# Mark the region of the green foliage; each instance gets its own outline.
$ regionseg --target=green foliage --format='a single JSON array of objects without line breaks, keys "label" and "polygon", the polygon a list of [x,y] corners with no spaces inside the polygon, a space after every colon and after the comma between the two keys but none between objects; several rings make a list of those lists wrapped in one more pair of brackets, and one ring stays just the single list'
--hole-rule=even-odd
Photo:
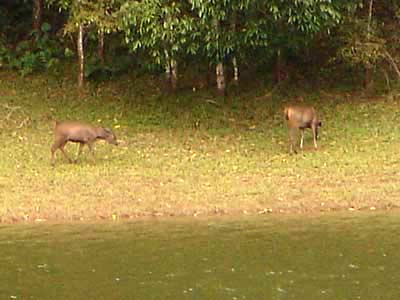
[{"label": "green foliage", "polygon": [[7,64],[10,59],[10,52],[7,47],[4,39],[0,33],[0,68]]},{"label": "green foliage", "polygon": [[104,0],[92,1],[90,0],[76,1],[61,0],[52,4],[62,9],[68,11],[69,17],[64,29],[65,33],[72,33],[77,31],[78,24],[84,24],[86,27],[93,26],[99,31],[110,33],[116,30],[118,25],[115,13],[119,10],[121,0]]},{"label": "green foliage", "polygon": [[[254,25],[258,21],[248,23],[249,19],[247,14],[250,7],[251,1],[247,0],[215,1],[191,0],[192,9],[197,18],[201,34],[201,38],[200,42],[203,47],[203,51],[210,61],[214,63],[219,63],[233,54],[239,55],[242,48],[244,47],[245,43],[251,40],[247,37],[257,31],[255,26],[249,28],[248,24]],[[262,35],[258,40],[262,40],[264,35]]]},{"label": "green foliage", "polygon": [[26,75],[36,71],[48,69],[55,65],[59,61],[60,49],[60,45],[55,40],[50,38],[49,32],[51,28],[50,24],[46,23],[43,23],[39,31],[34,30],[29,34],[29,39],[21,41],[18,43],[14,51],[3,48],[3,55],[0,54],[4,59],[6,59],[9,66],[18,70],[22,75]]},{"label": "green foliage", "polygon": [[[46,22],[40,32],[27,33],[31,27],[32,5],[24,0],[20,0],[0,6],[0,28],[4,29],[0,34],[0,66],[10,65],[25,74],[49,68],[56,63],[59,56],[59,48],[65,48],[64,55],[67,59],[75,55],[75,41],[78,24],[83,24],[85,36],[85,55],[88,60],[86,77],[106,80],[125,69],[118,61],[117,56],[127,56],[128,49],[133,52],[138,66],[143,70],[157,71],[178,62],[180,73],[185,66],[202,65],[203,71],[211,64],[230,61],[234,56],[242,73],[243,67],[254,70],[269,70],[274,66],[278,52],[283,66],[283,73],[293,66],[304,78],[306,70],[300,69],[311,66],[309,57],[313,57],[313,69],[308,71],[314,75],[321,61],[330,61],[326,58],[320,58],[322,53],[333,58],[339,50],[342,61],[351,66],[375,67],[384,63],[395,68],[400,39],[397,34],[399,5],[395,0],[374,1],[374,20],[368,38],[365,31],[367,8],[362,8],[362,0],[295,0],[291,1],[271,0],[194,0],[180,1],[158,0],[129,1],[125,0],[47,0],[43,16],[44,21],[53,20],[52,27]],[[100,64],[100,60],[92,60],[100,36],[105,36],[106,64]],[[116,54],[107,49],[110,38],[116,40],[123,52]],[[56,10],[62,11],[61,23],[54,22]],[[60,35],[61,30],[67,35],[68,39]]]},{"label": "green foliage", "polygon": [[105,63],[101,62],[98,57],[91,57],[87,62],[85,69],[85,78],[95,81],[104,81],[112,79],[122,74],[127,72],[130,67],[132,67],[132,57],[127,55],[125,56],[119,56],[109,62]]},{"label": "green foliage", "polygon": [[341,36],[341,40],[343,44],[339,52],[340,56],[353,66],[362,66],[368,68],[373,68],[384,58],[385,44],[385,40],[379,37],[377,29],[376,23],[372,23],[368,30],[368,19],[352,19],[346,24],[347,26],[342,27]]},{"label": "green foliage", "polygon": [[112,65],[106,64],[101,64],[99,60],[95,60],[86,64],[85,71],[85,77],[97,81],[103,81],[107,80],[111,78],[114,72],[114,69]]},{"label": "green foliage", "polygon": [[233,55],[240,56],[246,56],[245,50],[257,48],[271,46],[278,48],[294,48],[306,43],[309,37],[321,32],[328,32],[342,21],[344,14],[349,10],[355,8],[358,1],[350,3],[346,1],[314,0],[297,0],[291,3],[279,1],[232,0],[220,1],[191,0],[187,3],[155,0],[145,1],[127,1],[122,7],[120,13],[121,24],[120,28],[125,34],[125,39],[131,50],[145,49],[157,63],[163,64],[171,57],[176,58],[188,54],[206,56],[210,62],[218,63]]},{"label": "green foliage", "polygon": [[321,0],[298,0],[290,2],[275,0],[273,1],[263,1],[258,4],[260,9],[263,13],[263,17],[268,20],[262,24],[263,31],[268,34],[270,46],[276,49],[286,49],[297,50],[308,46],[316,35],[322,36],[330,34],[333,29],[339,26],[347,15],[358,7],[358,1],[347,1],[343,0],[339,1]]},{"label": "green foliage", "polygon": [[147,0],[145,1],[128,1],[122,6],[120,14],[121,18],[120,28],[125,34],[125,40],[131,50],[135,51],[142,49],[148,52],[150,56],[157,64],[164,65],[171,59],[176,59],[180,56],[186,53],[195,54],[200,44],[194,42],[199,38],[199,32],[194,20],[188,12],[183,2],[174,2],[159,0]]}]

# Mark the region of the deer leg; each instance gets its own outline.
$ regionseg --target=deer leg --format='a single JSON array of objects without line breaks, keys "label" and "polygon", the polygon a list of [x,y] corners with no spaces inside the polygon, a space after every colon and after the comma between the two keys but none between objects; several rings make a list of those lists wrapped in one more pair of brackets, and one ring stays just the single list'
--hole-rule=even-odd
[{"label": "deer leg", "polygon": [[64,149],[64,147],[66,144],[66,142],[63,142],[60,146],[59,148],[65,157],[68,161],[70,163],[72,163],[73,162],[66,153]]},{"label": "deer leg", "polygon": [[53,165],[54,167],[55,163],[55,152],[58,148],[58,145],[56,145],[56,142],[52,145],[51,150],[51,165]]},{"label": "deer leg", "polygon": [[294,142],[295,137],[296,133],[295,128],[290,128],[289,131],[289,142],[290,146],[289,151],[292,155],[292,153],[297,154],[297,152],[294,146],[295,143]]},{"label": "deer leg", "polygon": [[304,139],[304,129],[300,129],[301,133],[301,135],[300,148],[303,149]]},{"label": "deer leg", "polygon": [[55,153],[57,149],[61,149],[60,150],[69,162],[71,163],[72,161],[68,156],[64,150],[64,147],[67,142],[67,141],[60,140],[56,140],[53,144],[51,148],[51,164],[54,165],[55,163]]},{"label": "deer leg", "polygon": [[88,146],[92,157],[94,161],[95,157],[93,149],[93,144],[89,142],[90,143],[87,143]]},{"label": "deer leg", "polygon": [[315,150],[316,149],[318,148],[317,143],[318,134],[317,130],[318,130],[316,126],[313,126],[312,128],[313,134],[313,138]]},{"label": "deer leg", "polygon": [[78,159],[80,156],[83,150],[84,144],[85,143],[80,142],[79,145],[78,153],[76,158],[75,161],[76,163],[78,160]]}]

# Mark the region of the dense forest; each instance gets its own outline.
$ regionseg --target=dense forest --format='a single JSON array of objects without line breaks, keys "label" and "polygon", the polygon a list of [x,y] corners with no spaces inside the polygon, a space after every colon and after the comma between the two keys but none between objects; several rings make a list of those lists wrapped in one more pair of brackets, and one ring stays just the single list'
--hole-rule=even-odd
[{"label": "dense forest", "polygon": [[335,0],[294,0],[288,1],[272,0],[187,0],[183,1],[159,0],[129,1],[123,0],[1,0],[0,5],[0,68],[17,70],[23,76],[33,73],[59,69],[67,64],[76,66],[77,85],[82,88],[87,80],[107,80],[129,72],[150,72],[164,77],[168,91],[173,91],[182,85],[181,81],[191,81],[192,86],[215,86],[220,93],[225,93],[230,84],[239,85],[242,77],[255,78],[262,77],[275,82],[307,80],[318,82],[336,83],[340,80],[366,89],[378,81],[388,89],[400,78],[399,63],[399,2],[395,0]]}]

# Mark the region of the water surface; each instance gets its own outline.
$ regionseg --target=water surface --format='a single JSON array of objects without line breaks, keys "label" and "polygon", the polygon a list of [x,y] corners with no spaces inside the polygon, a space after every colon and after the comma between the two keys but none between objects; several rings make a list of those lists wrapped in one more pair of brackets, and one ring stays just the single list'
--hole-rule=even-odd
[{"label": "water surface", "polygon": [[4,225],[0,227],[0,299],[330,299],[400,299],[400,214],[360,214],[287,217],[266,215],[255,217],[198,219],[148,220],[129,223],[70,224]]}]

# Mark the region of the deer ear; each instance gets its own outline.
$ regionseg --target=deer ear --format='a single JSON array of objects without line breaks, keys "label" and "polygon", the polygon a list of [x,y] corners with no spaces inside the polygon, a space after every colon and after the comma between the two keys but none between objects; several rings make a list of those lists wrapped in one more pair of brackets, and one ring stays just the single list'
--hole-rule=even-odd
[{"label": "deer ear", "polygon": [[109,128],[103,128],[105,132],[109,133],[113,133],[112,132]]}]

